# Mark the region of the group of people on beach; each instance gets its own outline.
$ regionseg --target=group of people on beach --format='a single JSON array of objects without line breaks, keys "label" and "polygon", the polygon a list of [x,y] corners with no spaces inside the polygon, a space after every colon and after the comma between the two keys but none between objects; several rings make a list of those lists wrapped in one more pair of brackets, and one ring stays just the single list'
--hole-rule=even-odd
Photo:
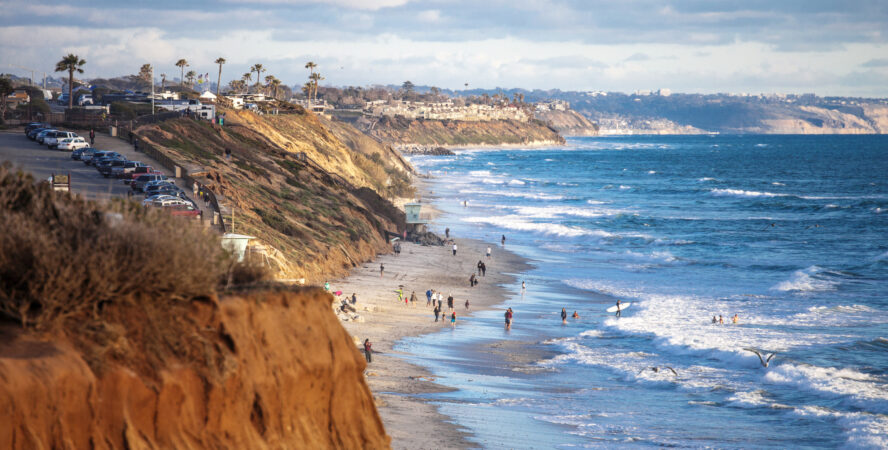
[{"label": "group of people on beach", "polygon": [[[715,314],[712,318],[711,323],[714,324],[723,324],[725,323],[723,318],[722,315],[718,315],[716,318]],[[740,315],[736,314],[731,318],[731,320],[733,324],[737,324],[739,321],[739,316]]]}]

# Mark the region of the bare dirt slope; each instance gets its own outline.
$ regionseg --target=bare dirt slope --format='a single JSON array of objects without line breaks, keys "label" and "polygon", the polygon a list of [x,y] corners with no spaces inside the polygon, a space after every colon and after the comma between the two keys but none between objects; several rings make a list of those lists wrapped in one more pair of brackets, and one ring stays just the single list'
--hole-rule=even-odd
[{"label": "bare dirt slope", "polygon": [[[305,278],[310,282],[323,283],[327,277],[346,273],[348,269],[389,249],[385,233],[404,231],[404,214],[390,207],[389,199],[413,195],[407,167],[389,158],[373,157],[351,149],[312,114],[260,116],[251,112],[228,111],[225,127],[187,118],[177,119],[139,128],[137,132],[147,145],[152,145],[181,163],[202,167],[207,171],[205,182],[216,194],[220,194],[234,213],[235,232],[257,237],[268,249],[270,260],[282,278]],[[231,159],[225,157],[225,150],[231,151]]]},{"label": "bare dirt slope", "polygon": [[557,110],[549,110],[544,112],[538,112],[534,113],[534,117],[546,123],[564,136],[594,136],[598,135],[599,127],[577,112],[572,110],[561,111]]}]

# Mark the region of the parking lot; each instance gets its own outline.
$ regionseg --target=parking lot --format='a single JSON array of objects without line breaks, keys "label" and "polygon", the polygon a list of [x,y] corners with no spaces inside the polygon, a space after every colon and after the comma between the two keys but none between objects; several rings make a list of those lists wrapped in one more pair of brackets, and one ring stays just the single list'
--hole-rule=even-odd
[{"label": "parking lot", "polygon": [[[28,139],[21,129],[14,129],[9,131],[0,132],[0,161],[11,161],[14,167],[32,173],[37,180],[46,180],[54,174],[71,176],[71,191],[90,200],[106,201],[114,197],[123,198],[127,197],[130,187],[119,179],[103,177],[94,167],[86,165],[79,161],[72,160],[70,151],[53,150]],[[97,133],[95,147],[102,150],[116,151],[130,160],[140,161],[151,166],[169,176],[173,175],[156,161],[144,154],[135,151],[131,145],[120,139]],[[213,216],[212,209],[198,199],[194,203],[202,210],[204,219],[210,220]],[[184,190],[191,199],[191,189],[181,180],[175,180],[175,184]]]}]

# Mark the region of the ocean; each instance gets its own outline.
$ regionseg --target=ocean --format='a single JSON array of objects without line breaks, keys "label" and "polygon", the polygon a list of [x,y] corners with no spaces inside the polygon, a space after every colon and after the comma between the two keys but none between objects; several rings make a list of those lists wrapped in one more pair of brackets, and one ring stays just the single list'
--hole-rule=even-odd
[{"label": "ocean", "polygon": [[[412,156],[411,161],[421,171],[431,173],[431,199],[442,212],[432,230],[496,243],[505,234],[506,248],[530,259],[533,268],[519,275],[506,304],[462,321],[455,329],[402,340],[397,347],[456,391],[427,397],[484,448],[543,448],[628,446],[830,448],[888,448],[888,136],[717,136],[642,136],[569,139],[564,147],[540,149],[465,150],[454,156]],[[604,310],[619,300],[633,303],[619,318]],[[510,306],[516,312],[512,331],[503,328],[503,311]],[[766,368],[751,349],[773,356]],[[580,317],[561,322],[561,308]],[[711,324],[713,316],[722,316],[725,324]],[[496,245],[490,267],[496,266]]]}]

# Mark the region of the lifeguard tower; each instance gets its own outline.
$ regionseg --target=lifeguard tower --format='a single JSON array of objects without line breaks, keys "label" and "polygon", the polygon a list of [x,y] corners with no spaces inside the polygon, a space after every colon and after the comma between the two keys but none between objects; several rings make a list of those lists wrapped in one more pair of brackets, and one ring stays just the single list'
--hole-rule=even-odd
[{"label": "lifeguard tower", "polygon": [[426,231],[426,226],[430,221],[427,219],[422,218],[421,213],[422,203],[408,203],[403,206],[405,207],[407,231],[413,233],[422,233]]}]

